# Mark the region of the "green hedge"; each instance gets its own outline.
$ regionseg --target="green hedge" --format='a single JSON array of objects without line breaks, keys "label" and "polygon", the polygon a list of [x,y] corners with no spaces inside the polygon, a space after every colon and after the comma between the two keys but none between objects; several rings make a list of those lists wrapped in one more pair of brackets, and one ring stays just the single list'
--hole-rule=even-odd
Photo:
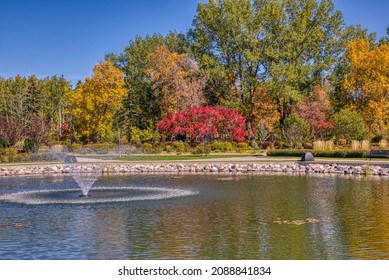
[{"label": "green hedge", "polygon": [[26,153],[21,153],[23,154],[18,154],[5,156],[0,154],[0,163],[10,163],[31,162],[39,162],[54,161],[58,161],[62,162],[65,155],[61,153],[34,153],[30,154]]},{"label": "green hedge", "polygon": [[196,147],[192,150],[192,154],[197,155],[208,155],[211,151],[211,149],[209,145],[200,145]]},{"label": "green hedge", "polygon": [[142,149],[143,153],[149,154],[153,153],[153,145],[149,143],[143,143],[142,145]]},{"label": "green hedge", "polygon": [[11,157],[17,156],[18,152],[17,148],[3,148],[5,149],[0,149],[0,156]]},{"label": "green hedge", "polygon": [[326,150],[285,150],[279,149],[281,150],[269,150],[267,153],[268,156],[278,156],[297,157],[301,157],[304,152],[310,152],[315,157],[323,157],[344,158],[366,158],[368,151],[364,150],[334,150],[330,151]]},{"label": "green hedge", "polygon": [[211,150],[214,151],[224,152],[229,151],[233,151],[234,149],[233,144],[231,142],[223,141],[216,141],[211,144]]},{"label": "green hedge", "polygon": [[178,142],[174,142],[173,144],[173,148],[175,152],[179,154],[180,153],[182,153],[186,151],[186,148],[184,143],[180,141]]},{"label": "green hedge", "polygon": [[174,150],[172,146],[170,145],[166,145],[164,150],[168,153],[173,152],[174,152]]},{"label": "green hedge", "polygon": [[82,144],[76,143],[74,143],[69,146],[69,151],[78,153],[79,152],[81,151],[83,147]]},{"label": "green hedge", "polygon": [[237,146],[236,150],[239,151],[244,151],[251,150],[251,148],[247,143],[243,142],[239,142],[237,145]]}]

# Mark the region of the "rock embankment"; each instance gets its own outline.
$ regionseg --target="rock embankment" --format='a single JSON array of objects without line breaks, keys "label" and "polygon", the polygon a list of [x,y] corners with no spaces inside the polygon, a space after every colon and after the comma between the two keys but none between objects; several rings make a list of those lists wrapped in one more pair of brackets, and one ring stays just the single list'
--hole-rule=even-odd
[{"label": "rock embankment", "polygon": [[312,164],[286,163],[141,163],[113,164],[101,163],[95,164],[61,164],[34,166],[6,166],[0,167],[0,176],[35,175],[64,174],[89,173],[123,174],[130,173],[202,173],[226,173],[233,174],[274,172],[275,173],[302,173],[349,174],[384,176],[389,176],[389,168],[382,167],[377,165],[363,165],[327,164]]}]

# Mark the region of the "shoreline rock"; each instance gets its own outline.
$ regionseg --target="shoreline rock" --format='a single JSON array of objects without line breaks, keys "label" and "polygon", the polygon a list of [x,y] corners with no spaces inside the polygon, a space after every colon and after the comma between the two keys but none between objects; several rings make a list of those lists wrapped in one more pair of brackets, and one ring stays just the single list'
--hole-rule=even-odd
[{"label": "shoreline rock", "polygon": [[106,163],[84,164],[58,164],[43,166],[6,166],[0,167],[0,177],[34,175],[69,174],[89,173],[110,174],[171,174],[246,174],[277,173],[293,174],[335,174],[354,175],[389,176],[389,168],[382,167],[377,165],[349,165],[336,163],[330,164],[322,164],[314,163],[310,164],[290,163],[181,163]]}]

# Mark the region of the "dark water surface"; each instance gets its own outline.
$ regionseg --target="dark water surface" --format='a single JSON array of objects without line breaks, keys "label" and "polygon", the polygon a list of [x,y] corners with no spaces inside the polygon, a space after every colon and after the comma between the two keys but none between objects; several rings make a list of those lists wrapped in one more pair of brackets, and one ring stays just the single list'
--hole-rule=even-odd
[{"label": "dark water surface", "polygon": [[[0,259],[389,259],[389,178],[322,176],[247,175],[242,176],[200,175],[171,176],[163,175],[131,175],[127,176],[104,176],[97,180],[90,193],[93,198],[93,188],[106,187],[136,188],[133,193],[142,188],[168,188],[194,191],[194,195],[152,200],[146,200],[92,204],[59,204],[27,205],[0,201]],[[11,193],[38,190],[78,188],[72,176],[42,178],[0,178],[0,196]],[[57,196],[68,196],[73,194],[59,192]]]}]

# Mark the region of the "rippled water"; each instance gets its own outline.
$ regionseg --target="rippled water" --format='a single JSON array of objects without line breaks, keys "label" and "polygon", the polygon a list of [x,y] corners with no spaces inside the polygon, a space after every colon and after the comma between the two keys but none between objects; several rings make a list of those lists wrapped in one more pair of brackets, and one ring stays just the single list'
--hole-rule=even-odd
[{"label": "rippled water", "polygon": [[[0,201],[0,259],[389,259],[389,179],[367,177],[255,175],[240,176],[198,175],[173,176],[159,175],[132,175],[128,176],[99,177],[90,193],[93,197],[94,187],[97,197],[97,189],[119,188],[130,189],[135,193],[143,188],[150,192],[165,189],[186,191],[192,195],[149,200],[77,204],[54,204],[30,205]],[[0,197],[20,192],[42,192],[46,194],[51,190],[66,190],[78,187],[73,177],[59,177],[43,178],[0,178]],[[109,195],[116,196],[113,189]]]}]

